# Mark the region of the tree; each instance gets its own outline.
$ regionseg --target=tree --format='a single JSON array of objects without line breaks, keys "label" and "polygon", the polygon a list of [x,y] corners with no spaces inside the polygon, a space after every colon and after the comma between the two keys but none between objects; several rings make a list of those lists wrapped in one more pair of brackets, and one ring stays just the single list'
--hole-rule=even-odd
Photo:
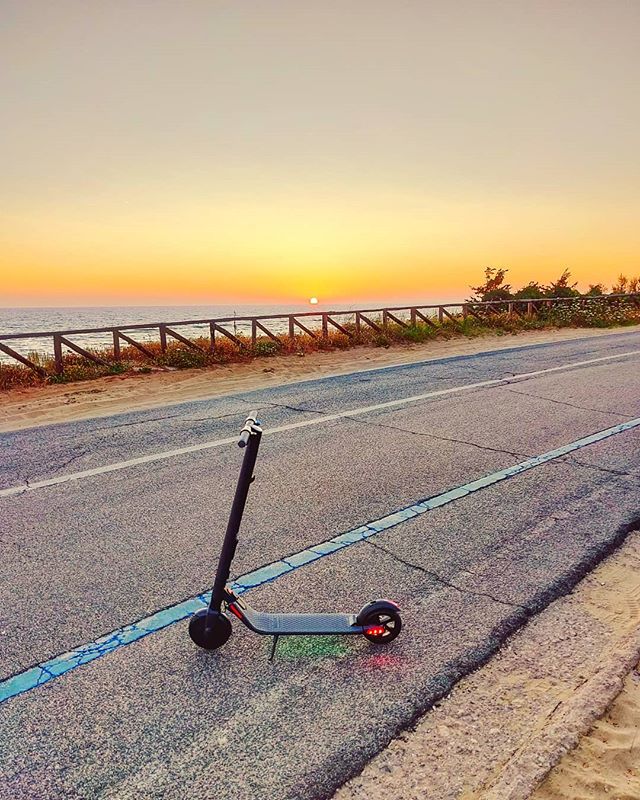
[{"label": "tree", "polygon": [[621,273],[616,284],[613,285],[611,293],[616,294],[635,293],[640,292],[640,277],[633,278],[629,279]]},{"label": "tree", "polygon": [[627,292],[628,280],[623,274],[620,274],[616,283],[612,287],[612,294],[622,294]]},{"label": "tree", "polygon": [[510,285],[503,283],[508,269],[489,267],[485,267],[485,281],[482,285],[475,287],[470,287],[475,296],[470,298],[468,302],[481,302],[495,300],[509,300],[512,298]]},{"label": "tree", "polygon": [[547,297],[574,297],[579,296],[579,292],[574,288],[577,286],[577,282],[571,284],[570,282],[571,274],[569,269],[565,269],[559,278],[547,287],[545,293]]},{"label": "tree", "polygon": [[583,296],[601,296],[606,294],[606,287],[601,283],[596,284],[590,284],[587,292],[585,292]]},{"label": "tree", "polygon": [[513,294],[513,299],[522,300],[532,300],[544,298],[546,295],[546,288],[535,281],[531,281],[530,283],[523,287]]}]

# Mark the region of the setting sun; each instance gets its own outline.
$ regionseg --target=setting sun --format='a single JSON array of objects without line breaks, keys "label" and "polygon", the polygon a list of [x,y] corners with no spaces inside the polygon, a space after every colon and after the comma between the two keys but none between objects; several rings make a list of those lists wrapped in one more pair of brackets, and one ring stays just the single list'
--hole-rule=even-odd
[{"label": "setting sun", "polygon": [[317,304],[318,302],[318,301],[317,297],[312,297],[309,299],[309,303],[312,304]]}]

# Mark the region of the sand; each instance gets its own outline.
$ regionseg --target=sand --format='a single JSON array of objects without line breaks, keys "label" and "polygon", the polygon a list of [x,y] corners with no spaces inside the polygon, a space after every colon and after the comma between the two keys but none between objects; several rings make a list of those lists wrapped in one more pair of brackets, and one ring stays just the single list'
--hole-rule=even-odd
[{"label": "sand", "polygon": [[370,369],[488,351],[518,347],[522,345],[607,335],[640,330],[640,325],[621,329],[567,329],[525,332],[514,335],[493,335],[474,338],[455,338],[412,345],[397,345],[386,348],[360,347],[344,351],[314,352],[302,356],[290,355],[256,359],[252,362],[223,365],[210,369],[173,370],[104,377],[89,381],[14,389],[0,393],[0,432],[55,423],[104,416],[129,411],[147,409],[189,401],[233,394],[261,388],[334,375],[340,375]]},{"label": "sand", "polygon": [[605,797],[614,800],[640,800],[640,662],[626,678],[623,690],[613,703],[605,716],[596,722],[589,734],[585,736],[576,749],[567,754],[551,772],[545,781],[532,795],[532,800],[600,800]]}]

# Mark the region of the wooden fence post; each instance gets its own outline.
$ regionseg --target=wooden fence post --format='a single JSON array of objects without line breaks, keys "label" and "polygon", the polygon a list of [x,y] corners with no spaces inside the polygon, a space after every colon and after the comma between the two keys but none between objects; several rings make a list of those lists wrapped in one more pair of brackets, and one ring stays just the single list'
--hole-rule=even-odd
[{"label": "wooden fence post", "polygon": [[215,322],[209,321],[210,342],[209,349],[212,354],[215,350],[215,335],[216,331]]},{"label": "wooden fence post", "polygon": [[53,339],[54,349],[55,371],[57,375],[62,375],[64,370],[64,365],[62,351],[62,338],[61,334],[54,334]]}]

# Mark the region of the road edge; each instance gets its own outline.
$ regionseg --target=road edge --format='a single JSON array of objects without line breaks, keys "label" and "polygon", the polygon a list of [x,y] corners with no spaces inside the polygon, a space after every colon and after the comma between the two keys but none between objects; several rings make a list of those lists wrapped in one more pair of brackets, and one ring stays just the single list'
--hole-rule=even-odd
[{"label": "road edge", "polygon": [[640,614],[632,599],[640,590],[640,531],[637,518],[625,531],[623,526],[608,552],[566,593],[560,595],[504,641],[490,658],[463,678],[368,762],[362,771],[345,782],[335,793],[332,800],[411,800],[418,796],[436,796],[443,800],[528,800],[562,758],[577,745],[620,694],[626,677],[640,660]]}]

